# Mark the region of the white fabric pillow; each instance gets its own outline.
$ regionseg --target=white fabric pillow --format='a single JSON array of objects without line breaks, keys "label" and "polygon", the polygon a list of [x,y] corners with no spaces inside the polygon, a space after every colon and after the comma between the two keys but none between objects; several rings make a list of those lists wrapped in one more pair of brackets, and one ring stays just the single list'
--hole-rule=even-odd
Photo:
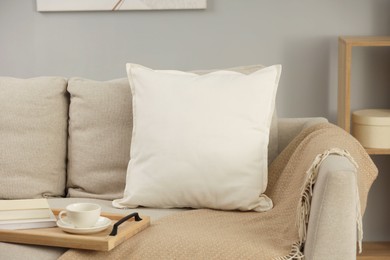
[{"label": "white fabric pillow", "polygon": [[[270,132],[268,148],[268,165],[270,165],[277,156],[279,152],[278,145],[278,121],[276,108],[275,106],[275,110],[274,110],[270,128]],[[258,64],[256,65],[251,65],[235,67],[223,69],[223,70],[239,72],[245,74],[250,74],[256,71],[265,67],[265,66]],[[199,75],[203,75],[212,72],[219,71],[216,69],[212,70],[200,70],[190,71],[194,73],[195,73]]]},{"label": "white fabric pillow", "polygon": [[127,71],[133,98],[133,129],[130,161],[128,166],[124,199],[113,200],[113,207],[132,208],[140,206],[163,208],[184,207],[248,211],[246,210],[265,211],[272,208],[272,201],[264,193],[267,183],[267,149],[271,120],[274,109],[276,91],[282,67],[277,65],[261,69],[248,75],[230,71],[217,71],[203,75],[171,70],[165,71],[149,69],[135,64],[127,64]]}]

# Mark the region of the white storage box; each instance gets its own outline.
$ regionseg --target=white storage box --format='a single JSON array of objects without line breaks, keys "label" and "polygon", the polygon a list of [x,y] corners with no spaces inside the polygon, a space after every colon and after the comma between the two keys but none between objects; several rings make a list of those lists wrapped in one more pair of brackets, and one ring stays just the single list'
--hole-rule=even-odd
[{"label": "white storage box", "polygon": [[390,109],[368,109],[366,110],[362,110],[356,111],[352,113],[352,132],[355,137],[363,146],[367,148],[371,148],[390,149]]}]

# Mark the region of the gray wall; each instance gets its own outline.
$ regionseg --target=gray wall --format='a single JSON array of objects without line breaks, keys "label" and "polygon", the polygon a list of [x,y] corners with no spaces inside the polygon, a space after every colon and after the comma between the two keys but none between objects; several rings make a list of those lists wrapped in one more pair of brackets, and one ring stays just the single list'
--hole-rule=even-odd
[{"label": "gray wall", "polygon": [[[278,63],[284,65],[277,101],[279,116],[287,117],[323,116],[335,123],[337,114],[337,35],[390,35],[390,1],[386,0],[275,0],[271,1],[259,0],[208,0],[207,10],[167,11],[80,12],[37,13],[34,0],[0,0],[0,76],[28,77],[45,75],[78,76],[101,80],[125,77],[125,62],[138,63],[155,68],[194,69],[219,68],[260,63],[268,65]],[[353,108],[372,107],[390,107],[390,48],[373,49],[363,48],[354,51],[353,68]],[[390,156],[375,156],[374,160],[380,168],[380,176],[369,195],[369,204],[365,218],[365,240],[390,240],[390,206],[388,202],[390,195]]]}]

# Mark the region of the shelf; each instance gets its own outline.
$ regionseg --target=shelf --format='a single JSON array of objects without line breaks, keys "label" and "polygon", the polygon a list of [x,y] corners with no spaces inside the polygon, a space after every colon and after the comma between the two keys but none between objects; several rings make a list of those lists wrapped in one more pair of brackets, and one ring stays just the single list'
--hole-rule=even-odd
[{"label": "shelf", "polygon": [[[373,36],[364,37],[358,36],[345,36],[343,37],[339,37],[338,42],[338,125],[350,134],[351,132],[351,81],[352,47],[390,47],[390,36],[379,37]],[[390,259],[390,241],[388,242],[367,242],[363,243],[363,253],[357,255],[357,260],[379,260]],[[390,149],[365,148],[368,154],[373,155],[390,155]]]},{"label": "shelf", "polygon": [[364,242],[363,245],[363,253],[357,255],[357,260],[385,260],[385,259],[389,260],[390,258],[390,242]]},{"label": "shelf", "polygon": [[390,46],[390,36],[376,37],[378,36],[365,36],[367,37],[361,36],[343,36],[345,37],[340,37],[339,40],[351,46],[371,47],[382,46]]},{"label": "shelf", "polygon": [[[339,37],[338,52],[338,120],[338,125],[342,128],[349,132],[350,132],[351,128],[351,110],[350,106],[351,104],[350,100],[351,82],[351,72],[352,50],[353,47],[381,47],[390,46],[390,36],[379,37],[373,36],[362,37],[360,36],[347,36],[343,37]],[[380,154],[390,154],[386,152]]]},{"label": "shelf", "polygon": [[366,150],[368,154],[375,155],[390,155],[390,149],[386,149],[370,148],[365,148],[365,150]]}]

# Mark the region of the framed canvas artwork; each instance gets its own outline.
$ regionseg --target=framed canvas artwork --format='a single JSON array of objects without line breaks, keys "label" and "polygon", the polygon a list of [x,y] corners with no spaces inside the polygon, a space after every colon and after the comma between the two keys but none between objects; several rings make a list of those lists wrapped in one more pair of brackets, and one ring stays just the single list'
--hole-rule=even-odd
[{"label": "framed canvas artwork", "polygon": [[60,11],[107,11],[130,10],[165,10],[188,9],[205,9],[207,0],[37,0],[37,11],[41,12]]}]

